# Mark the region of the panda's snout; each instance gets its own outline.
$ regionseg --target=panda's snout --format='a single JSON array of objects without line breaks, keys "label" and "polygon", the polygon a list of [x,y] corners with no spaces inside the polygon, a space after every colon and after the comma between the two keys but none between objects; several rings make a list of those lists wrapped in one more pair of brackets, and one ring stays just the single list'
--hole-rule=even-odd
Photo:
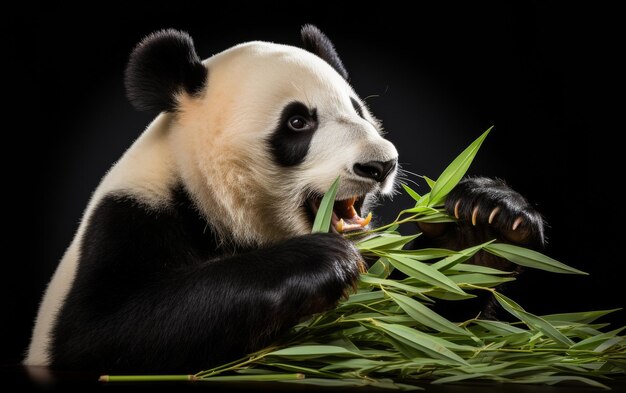
[{"label": "panda's snout", "polygon": [[393,170],[397,164],[397,159],[393,159],[386,161],[371,161],[363,163],[358,163],[354,164],[353,169],[354,173],[359,176],[370,179],[372,179],[382,184],[388,176]]}]

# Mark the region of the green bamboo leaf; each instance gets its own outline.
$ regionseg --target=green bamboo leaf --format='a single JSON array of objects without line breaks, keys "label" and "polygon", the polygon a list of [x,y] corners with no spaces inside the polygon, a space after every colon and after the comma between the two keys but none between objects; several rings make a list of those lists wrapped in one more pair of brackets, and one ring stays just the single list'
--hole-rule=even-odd
[{"label": "green bamboo leaf", "polygon": [[442,332],[467,336],[471,336],[471,334],[438,314],[419,302],[409,297],[400,294],[388,292],[387,295],[391,297],[404,311],[416,321],[435,330]]},{"label": "green bamboo leaf", "polygon": [[513,273],[511,272],[503,271],[496,269],[484,266],[467,264],[458,264],[446,272],[449,273],[466,272],[473,273],[477,273],[495,275],[509,275]]},{"label": "green bamboo leaf", "polygon": [[607,350],[608,349],[626,342],[626,339],[618,336],[619,337],[614,337],[607,340],[599,345],[592,351],[596,352],[603,352]]},{"label": "green bamboo leaf", "polygon": [[564,335],[548,322],[541,318],[526,311],[519,305],[512,300],[501,294],[494,291],[494,296],[498,302],[503,308],[526,324],[530,327],[539,331],[548,337],[561,344],[567,347],[574,345],[573,341]]},{"label": "green bamboo leaf", "polygon": [[626,327],[626,326],[611,331],[592,336],[577,343],[572,346],[571,349],[579,350],[580,349],[592,349],[596,348],[602,343],[616,336],[623,331]]},{"label": "green bamboo leaf", "polygon": [[427,185],[430,187],[431,191],[435,185],[436,182],[432,179],[425,175],[421,177],[426,181]]},{"label": "green bamboo leaf", "polygon": [[360,251],[365,251],[377,249],[383,249],[387,250],[396,249],[401,249],[403,246],[412,241],[420,235],[404,236],[385,233],[381,233],[374,237],[359,241],[355,244]]},{"label": "green bamboo leaf", "polygon": [[387,258],[381,256],[368,270],[368,274],[380,278],[387,278],[393,269],[393,266],[391,266]]},{"label": "green bamboo leaf", "polygon": [[468,260],[473,257],[476,253],[490,244],[496,240],[492,240],[473,247],[467,248],[447,257],[430,266],[440,271],[444,271]]},{"label": "green bamboo leaf", "polygon": [[484,140],[493,127],[490,127],[458,156],[448,166],[441,174],[431,188],[429,205],[433,206],[441,202],[445,197],[452,190],[465,174]]},{"label": "green bamboo leaf", "polygon": [[421,199],[421,196],[409,186],[403,183],[401,183],[401,185],[407,193],[412,198],[417,202]]},{"label": "green bamboo leaf", "polygon": [[438,299],[449,301],[456,301],[469,299],[478,297],[475,295],[470,293],[460,294],[443,290],[437,289],[427,292],[428,296]]},{"label": "green bamboo leaf", "polygon": [[394,280],[383,279],[365,274],[360,277],[361,282],[372,284],[378,286],[384,286],[396,288],[418,296],[419,298],[429,302],[433,301],[421,294],[428,291],[428,289],[404,284],[401,282]]},{"label": "green bamboo leaf", "polygon": [[457,252],[451,250],[435,248],[423,248],[425,249],[407,250],[406,249],[400,250],[386,250],[384,254],[393,255],[399,255],[407,257],[414,260],[423,261],[447,257],[448,256],[453,255]]},{"label": "green bamboo leaf", "polygon": [[457,220],[453,217],[443,212],[439,211],[439,212],[421,215],[415,218],[415,221],[429,223],[443,223],[456,222]]},{"label": "green bamboo leaf", "polygon": [[414,206],[416,207],[406,209],[401,211],[399,215],[412,214],[420,213],[428,215],[429,214],[440,214],[439,210],[436,209],[430,206]]},{"label": "green bamboo leaf", "polygon": [[620,307],[615,309],[603,310],[582,312],[570,313],[566,313],[543,315],[541,317],[546,320],[550,322],[575,322],[585,324],[589,324],[599,318],[608,314],[612,313],[616,311],[622,310]]},{"label": "green bamboo leaf", "polygon": [[501,257],[519,265],[538,269],[557,273],[578,274],[587,275],[587,273],[564,264],[536,251],[514,245],[501,243],[493,243],[483,248],[487,251],[497,256]]},{"label": "green bamboo leaf", "polygon": [[339,177],[337,177],[323,197],[321,202],[313,224],[312,232],[322,232],[326,233],[329,231],[335,199],[339,185]]},{"label": "green bamboo leaf", "polygon": [[460,374],[439,378],[434,380],[433,379],[432,384],[440,384],[458,382],[470,379],[482,378],[490,375],[483,373],[462,373]]},{"label": "green bamboo leaf", "polygon": [[432,336],[420,332],[416,330],[402,325],[392,324],[388,324],[374,321],[373,324],[395,339],[407,344],[416,349],[433,357],[446,360],[450,360],[465,365],[470,365],[464,359],[441,344],[441,340],[435,341]]},{"label": "green bamboo leaf", "polygon": [[462,295],[467,294],[451,280],[440,272],[421,262],[399,255],[388,255],[389,262],[396,268],[409,276],[430,284],[438,288]]},{"label": "green bamboo leaf", "polygon": [[350,359],[335,361],[321,368],[320,370],[325,371],[336,371],[344,369],[363,370],[377,369],[386,364],[384,361],[361,358],[357,358],[355,359]]},{"label": "green bamboo leaf", "polygon": [[355,303],[362,304],[366,304],[377,301],[384,298],[384,293],[377,291],[369,292],[359,293],[352,295],[345,301],[340,304],[344,305],[357,304]]},{"label": "green bamboo leaf", "polygon": [[299,345],[271,352],[266,356],[272,356],[297,359],[321,357],[326,356],[346,356],[359,357],[360,355],[345,348],[337,346],[325,345]]},{"label": "green bamboo leaf", "polygon": [[536,376],[510,381],[515,383],[530,384],[535,384],[540,383],[545,384],[552,385],[563,382],[575,381],[584,383],[591,386],[609,390],[611,389],[609,387],[599,382],[585,377],[577,376],[564,376],[547,375],[543,376]]},{"label": "green bamboo leaf", "polygon": [[527,333],[527,331],[523,329],[513,326],[508,323],[503,322],[499,321],[487,320],[480,320],[476,319],[471,322],[501,336],[506,336],[512,334]]},{"label": "green bamboo leaf", "polygon": [[430,198],[430,192],[421,196],[421,198],[417,201],[415,206],[427,206]]},{"label": "green bamboo leaf", "polygon": [[511,277],[506,277],[496,276],[478,273],[471,273],[467,274],[457,274],[448,276],[452,281],[459,285],[464,284],[469,284],[490,287],[499,285],[505,282],[515,281],[515,278]]}]

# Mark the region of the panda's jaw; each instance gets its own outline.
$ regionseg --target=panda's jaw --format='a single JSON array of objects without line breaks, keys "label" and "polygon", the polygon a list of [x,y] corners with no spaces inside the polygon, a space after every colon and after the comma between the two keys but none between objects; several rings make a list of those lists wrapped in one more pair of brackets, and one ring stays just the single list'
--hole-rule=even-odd
[{"label": "panda's jaw", "polygon": [[[365,218],[361,218],[361,210],[365,196],[355,196],[350,198],[342,200],[335,200],[333,207],[333,212],[331,218],[331,231],[337,233],[342,233],[351,231],[362,230],[368,226],[372,216],[370,212]],[[319,209],[322,198],[317,196],[308,199],[305,206],[310,220],[312,224]]]}]

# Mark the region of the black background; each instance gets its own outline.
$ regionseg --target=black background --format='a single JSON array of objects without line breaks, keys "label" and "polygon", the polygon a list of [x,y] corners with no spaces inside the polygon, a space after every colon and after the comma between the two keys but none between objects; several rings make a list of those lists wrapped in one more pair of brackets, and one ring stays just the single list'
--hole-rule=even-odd
[{"label": "black background", "polygon": [[[146,126],[153,116],[134,111],[124,96],[122,77],[129,52],[144,35],[169,26],[190,32],[202,59],[243,41],[262,40],[298,45],[301,24],[316,23],[333,41],[350,74],[351,82],[361,96],[377,95],[368,100],[373,113],[382,119],[390,140],[396,143],[404,169],[435,178],[451,159],[489,126],[495,125],[469,173],[501,177],[533,202],[549,223],[547,254],[591,274],[585,277],[530,272],[511,296],[532,312],[537,314],[623,307],[623,279],[619,272],[624,261],[624,201],[614,187],[622,181],[621,147],[615,138],[624,125],[606,120],[621,109],[617,84],[616,43],[611,9],[575,9],[529,2],[514,7],[502,3],[426,6],[418,2],[413,11],[387,1],[376,6],[309,3],[296,9],[293,1],[252,6],[232,2],[215,9],[211,2],[187,3],[179,1],[134,8],[129,4],[116,9],[108,3],[88,3],[88,9],[67,8],[33,9],[23,14],[4,14],[6,36],[14,51],[4,61],[18,66],[18,74],[6,74],[6,82],[19,85],[4,95],[15,104],[7,115],[5,150],[18,156],[6,165],[6,217],[12,233],[5,240],[7,274],[2,274],[3,311],[0,349],[3,363],[17,361],[26,346],[38,304],[46,284],[74,234],[86,203],[102,176]],[[411,202],[401,195],[380,208],[378,216],[386,221]],[[624,325],[626,312],[621,311],[606,321]]]}]

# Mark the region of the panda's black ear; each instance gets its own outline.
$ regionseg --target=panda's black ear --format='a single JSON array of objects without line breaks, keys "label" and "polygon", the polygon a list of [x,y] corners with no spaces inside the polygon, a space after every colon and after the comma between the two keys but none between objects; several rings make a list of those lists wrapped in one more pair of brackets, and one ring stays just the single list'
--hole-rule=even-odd
[{"label": "panda's black ear", "polygon": [[185,92],[191,95],[197,94],[202,91],[207,79],[207,69],[202,63],[195,50],[192,38],[187,33],[172,29],[167,29],[150,34],[139,43],[132,52],[125,73],[125,88],[130,101],[138,110],[155,111],[175,111],[177,107],[177,95]]},{"label": "panda's black ear", "polygon": [[332,43],[328,37],[315,26],[310,24],[302,26],[301,35],[305,49],[323,59],[335,69],[344,79],[348,80],[348,74]]}]

